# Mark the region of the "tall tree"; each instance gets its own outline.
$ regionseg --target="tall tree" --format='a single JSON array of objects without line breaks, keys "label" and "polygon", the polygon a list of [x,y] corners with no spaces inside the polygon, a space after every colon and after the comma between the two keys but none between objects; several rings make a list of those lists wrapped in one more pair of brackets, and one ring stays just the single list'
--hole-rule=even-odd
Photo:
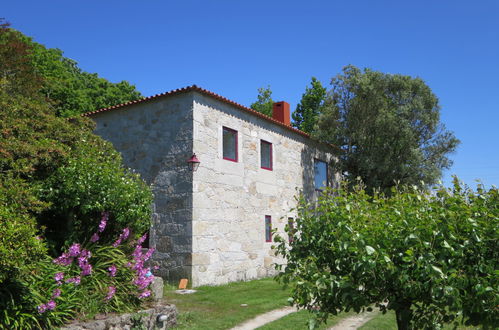
[{"label": "tall tree", "polygon": [[268,116],[272,116],[273,106],[274,101],[272,99],[271,94],[272,96],[272,92],[269,85],[267,88],[262,87],[258,88],[258,92],[257,101],[253,103],[252,103],[250,107],[254,110],[255,110]]},{"label": "tall tree", "polygon": [[367,69],[361,70],[354,66],[346,66],[341,73],[332,79],[332,88],[328,94],[329,99],[318,122],[318,130],[313,134],[320,139],[338,146],[344,151],[339,156],[338,169],[342,171],[347,178],[354,179],[360,177],[370,190],[377,188],[385,190],[398,182],[405,184],[434,184],[441,176],[442,170],[450,167],[453,163],[447,156],[457,148],[459,140],[440,123],[440,107],[437,98],[422,79],[398,74],[387,74]]},{"label": "tall tree", "polygon": [[[51,238],[55,246],[60,246],[66,238],[84,238],[92,223],[99,220],[100,211],[109,211],[115,226],[109,226],[113,235],[120,231],[120,225],[127,226],[137,233],[141,233],[149,227],[151,192],[138,176],[125,169],[121,164],[121,157],[110,144],[92,133],[95,124],[89,119],[78,117],[70,121],[56,115],[56,109],[49,103],[41,90],[46,84],[30,60],[34,49],[23,41],[23,36],[5,24],[0,24],[0,244],[9,243],[0,247],[0,253],[3,248],[22,251],[25,240],[14,239],[18,225],[14,221],[32,222],[30,228],[34,243],[37,232],[33,224],[34,218],[38,224],[46,227],[46,237]],[[1,259],[0,270],[4,269]]]},{"label": "tall tree", "polygon": [[[70,117],[97,109],[138,99],[142,96],[135,87],[126,81],[113,83],[93,73],[89,73],[80,69],[76,61],[63,56],[63,50],[52,48],[47,48],[43,45],[35,42],[29,37],[9,27],[1,36],[0,45],[6,42],[7,34],[16,35],[16,48],[3,46],[0,52],[12,52],[17,49],[25,48],[30,50],[28,56],[15,56],[11,58],[4,56],[8,61],[18,60],[24,62],[24,67],[36,71],[38,79],[43,81],[42,88],[38,88],[39,93],[50,101],[59,116]],[[16,77],[23,77],[19,73]],[[12,85],[20,86],[21,85],[12,83]]]},{"label": "tall tree", "polygon": [[312,77],[310,87],[307,86],[305,92],[302,96],[301,100],[292,115],[293,121],[293,126],[307,133],[311,134],[313,131],[319,115],[321,113],[326,101],[327,89],[322,86],[321,82],[314,77]]},{"label": "tall tree", "polygon": [[378,308],[382,311],[395,310],[398,329],[440,329],[443,323],[463,321],[468,325],[482,325],[484,329],[496,329],[499,319],[499,305],[497,266],[499,255],[497,247],[497,229],[499,225],[499,190],[494,187],[487,191],[480,185],[475,192],[463,186],[456,180],[453,189],[439,188],[431,192],[415,187],[394,187],[390,196],[377,193],[369,195],[359,185],[352,190],[344,189],[321,195],[318,202],[309,203],[302,199],[297,208],[298,215],[293,228],[287,227],[288,234],[293,236],[291,242],[276,235],[277,253],[287,259],[287,264],[276,266],[282,272],[276,277],[293,288],[291,302],[301,308],[306,308],[323,320],[330,314],[352,310],[358,313],[366,309]]}]

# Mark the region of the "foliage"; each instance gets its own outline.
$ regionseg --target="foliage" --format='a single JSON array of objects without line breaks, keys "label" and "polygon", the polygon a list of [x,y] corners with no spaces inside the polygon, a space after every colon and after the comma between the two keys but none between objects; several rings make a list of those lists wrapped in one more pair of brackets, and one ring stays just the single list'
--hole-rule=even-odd
[{"label": "foliage", "polygon": [[[151,193],[138,176],[123,168],[119,154],[113,150],[111,145],[92,133],[93,123],[87,118],[64,119],[56,116],[56,111],[41,95],[39,91],[44,82],[33,68],[31,62],[25,60],[34,51],[23,42],[23,36],[4,25],[0,30],[0,41],[4,46],[0,52],[1,73],[0,92],[0,184],[17,187],[18,197],[9,199],[8,206],[21,196],[25,200],[31,200],[15,213],[22,217],[35,217],[39,225],[46,226],[51,245],[57,249],[61,248],[65,240],[72,239],[80,240],[89,235],[84,228],[91,228],[101,211],[107,210],[112,212],[115,221],[108,235],[116,235],[121,227],[130,227],[135,234],[140,234],[148,228],[150,216]],[[19,248],[24,241],[12,241]],[[36,230],[32,231],[33,238],[37,235]],[[9,236],[0,236],[2,241]],[[34,84],[40,80],[41,84]]]},{"label": "foliage", "polygon": [[[138,99],[142,97],[135,87],[126,81],[112,83],[94,73],[85,72],[79,68],[76,61],[63,56],[63,52],[59,49],[47,48],[43,45],[35,42],[29,37],[10,28],[4,23],[2,29],[5,33],[0,33],[0,45],[4,45],[14,38],[16,43],[9,45],[14,47],[0,47],[0,52],[5,53],[0,55],[11,62],[17,61],[16,65],[8,65],[8,67],[23,67],[35,71],[38,78],[36,82],[42,85],[37,91],[43,97],[49,100],[55,108],[57,116],[70,117],[98,109]],[[26,52],[28,56],[2,56],[6,55],[19,54],[19,49],[30,50]],[[20,83],[12,82],[13,87],[26,85],[24,82]],[[20,78],[28,75],[16,75]]]},{"label": "foliage", "polygon": [[343,73],[332,79],[332,86],[323,112],[319,119],[315,137],[341,147],[344,152],[340,154],[337,166],[352,183],[359,176],[370,190],[380,188],[387,191],[398,182],[402,184],[418,184],[422,181],[428,184],[434,184],[441,176],[442,170],[451,167],[452,161],[446,156],[455,150],[459,142],[439,121],[439,106],[437,98],[422,79],[396,74],[386,74],[368,69],[361,70],[353,66],[348,66],[343,69]]},{"label": "foliage", "polygon": [[305,92],[295,110],[292,114],[293,122],[293,126],[298,129],[310,134],[314,131],[314,126],[317,122],[319,116],[323,111],[326,101],[327,89],[322,86],[321,82],[314,77],[312,77],[310,87],[307,86]]},{"label": "foliage", "polygon": [[0,17],[0,87],[10,95],[30,95],[37,92],[41,86],[42,82],[42,78],[35,74],[35,70],[29,58],[30,52],[29,46],[20,39],[18,34],[10,28],[10,24],[4,22]]},{"label": "foliage", "polygon": [[[2,294],[0,300],[0,327],[29,329],[34,328],[52,328],[62,324],[76,317],[83,319],[90,318],[99,313],[120,312],[129,312],[135,310],[140,304],[142,299],[150,295],[148,287],[154,278],[149,269],[144,267],[144,262],[152,255],[152,248],[145,254],[141,254],[141,245],[145,237],[136,242],[129,242],[136,244],[135,248],[128,244],[124,244],[128,237],[125,229],[119,239],[119,243],[111,246],[101,245],[96,241],[84,245],[74,244],[64,253],[59,257],[53,260],[47,257],[37,262],[24,276],[9,280],[6,285],[1,287]],[[105,225],[99,227],[98,233],[104,232]]]},{"label": "foliage", "polygon": [[[57,116],[61,110],[45,99],[49,79],[40,75],[41,69],[34,64],[33,55],[44,48],[32,43],[20,33],[9,28],[8,24],[0,24],[0,167],[0,328],[51,328],[80,313],[87,315],[99,312],[124,310],[137,305],[140,297],[149,296],[147,271],[143,266],[144,258],[139,247],[131,248],[120,245],[131,233],[128,227],[121,233],[120,238],[111,247],[94,244],[109,242],[122,229],[118,226],[128,226],[133,230],[132,238],[149,228],[151,193],[138,176],[123,168],[119,154],[106,142],[92,133],[93,123],[86,118],[64,119]],[[98,231],[84,245],[85,249],[76,253],[74,244],[70,263],[54,264],[47,254],[47,245],[54,251],[60,249],[68,238],[83,239],[88,228],[97,227],[98,215],[105,210],[112,211],[110,224],[105,232],[101,222]],[[81,281],[64,282],[60,279],[54,282],[54,274],[63,273],[75,280],[80,272]],[[133,250],[131,268],[126,268]],[[47,242],[42,238],[45,233],[51,239]],[[111,266],[115,275],[109,275]]]},{"label": "foliage", "polygon": [[257,101],[251,104],[250,108],[266,115],[272,117],[273,109],[273,104],[274,102],[271,97],[272,93],[272,92],[269,85],[267,88],[262,87],[258,88],[258,92]]},{"label": "foliage", "polygon": [[39,204],[22,181],[4,177],[0,181],[0,288],[7,279],[17,276],[23,268],[30,266],[45,255],[46,251],[45,245],[40,239],[35,236],[37,232],[36,220],[26,211],[26,208],[35,209],[41,205]]},{"label": "foliage", "polygon": [[40,190],[40,199],[52,205],[42,213],[40,223],[47,227],[46,237],[60,246],[65,242],[80,241],[92,234],[91,229],[97,226],[100,213],[105,210],[111,214],[111,221],[105,235],[101,236],[101,240],[108,241],[114,237],[124,227],[128,227],[135,235],[139,235],[148,230],[150,226],[152,195],[147,186],[140,180],[139,176],[122,167],[120,155],[112,149],[111,145],[99,139],[96,145],[82,144],[72,151],[66,163],[55,170],[49,178],[43,182],[43,186]]},{"label": "foliage", "polygon": [[301,200],[298,209],[299,215],[295,225],[298,233],[289,247],[286,240],[277,236],[277,252],[288,260],[286,268],[278,267],[281,271],[277,279],[292,286],[293,293],[292,302],[298,306],[314,311],[322,321],[330,314],[352,310],[359,312],[374,304],[382,311],[395,310],[399,329],[437,327],[441,324],[455,321],[461,314],[466,324],[492,326],[498,322],[498,280],[497,273],[499,254],[497,248],[499,217],[499,191],[495,187],[487,191],[479,186],[476,192],[461,186],[456,178],[453,189],[440,188],[432,192],[421,191],[415,186],[393,188],[390,197],[375,192],[371,197],[358,185],[352,193],[345,189],[323,194],[315,206]]}]

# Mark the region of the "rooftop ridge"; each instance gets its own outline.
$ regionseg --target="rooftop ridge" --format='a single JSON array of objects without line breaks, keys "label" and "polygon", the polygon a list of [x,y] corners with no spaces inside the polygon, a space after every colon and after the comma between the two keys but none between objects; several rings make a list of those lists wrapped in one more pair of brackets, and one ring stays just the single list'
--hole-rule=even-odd
[{"label": "rooftop ridge", "polygon": [[93,115],[125,107],[129,105],[141,103],[162,97],[167,96],[175,95],[192,91],[196,91],[236,107],[275,124],[308,138],[311,138],[310,134],[304,132],[296,128],[287,125],[273,118],[248,107],[242,105],[218,94],[193,84],[192,85],[162,93],[157,94],[137,100],[127,102],[93,111],[82,114],[80,115],[84,117],[90,117]]}]

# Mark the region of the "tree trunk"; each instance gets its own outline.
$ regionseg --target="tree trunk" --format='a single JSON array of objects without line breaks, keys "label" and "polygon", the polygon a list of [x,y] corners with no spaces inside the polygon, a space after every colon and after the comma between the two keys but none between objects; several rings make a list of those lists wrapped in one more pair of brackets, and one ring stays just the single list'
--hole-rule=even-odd
[{"label": "tree trunk", "polygon": [[410,323],[412,319],[412,313],[411,308],[410,310],[411,305],[410,303],[407,303],[399,305],[399,308],[395,311],[396,313],[396,318],[398,330],[409,330],[410,328]]}]

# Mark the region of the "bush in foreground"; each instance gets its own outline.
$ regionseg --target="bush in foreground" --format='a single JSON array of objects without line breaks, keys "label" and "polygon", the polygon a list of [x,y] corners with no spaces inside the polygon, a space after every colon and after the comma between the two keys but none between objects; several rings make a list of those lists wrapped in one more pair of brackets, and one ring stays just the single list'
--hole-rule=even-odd
[{"label": "bush in foreground", "polygon": [[141,246],[146,237],[144,236],[135,241],[129,239],[130,231],[126,227],[112,245],[99,245],[99,237],[105,230],[109,214],[104,213],[99,228],[92,236],[89,242],[82,245],[77,243],[73,244],[63,253],[55,259],[47,257],[34,263],[31,267],[25,267],[22,275],[6,280],[0,288],[0,311],[0,328],[52,328],[75,318],[86,319],[100,313],[133,311],[139,307],[142,299],[149,297],[151,293],[148,288],[154,277],[144,264],[150,257],[154,250],[150,249],[143,255]]},{"label": "bush in foreground", "polygon": [[481,187],[474,191],[462,187],[456,180],[453,189],[440,188],[430,193],[414,187],[393,189],[389,198],[381,194],[368,195],[358,186],[352,193],[345,190],[324,193],[316,205],[312,205],[302,200],[298,208],[299,215],[296,221],[296,233],[290,247],[283,238],[276,237],[277,251],[289,261],[286,266],[279,267],[278,280],[291,286],[293,290],[292,303],[315,312],[319,320],[326,320],[329,314],[352,310],[359,312],[374,305],[382,311],[395,310],[399,329],[422,328],[438,328],[442,323],[457,322],[461,315],[466,324],[493,327],[498,324],[499,305],[498,288],[499,282],[497,274],[499,255],[497,247],[499,222],[499,193],[496,187],[487,191]]}]

